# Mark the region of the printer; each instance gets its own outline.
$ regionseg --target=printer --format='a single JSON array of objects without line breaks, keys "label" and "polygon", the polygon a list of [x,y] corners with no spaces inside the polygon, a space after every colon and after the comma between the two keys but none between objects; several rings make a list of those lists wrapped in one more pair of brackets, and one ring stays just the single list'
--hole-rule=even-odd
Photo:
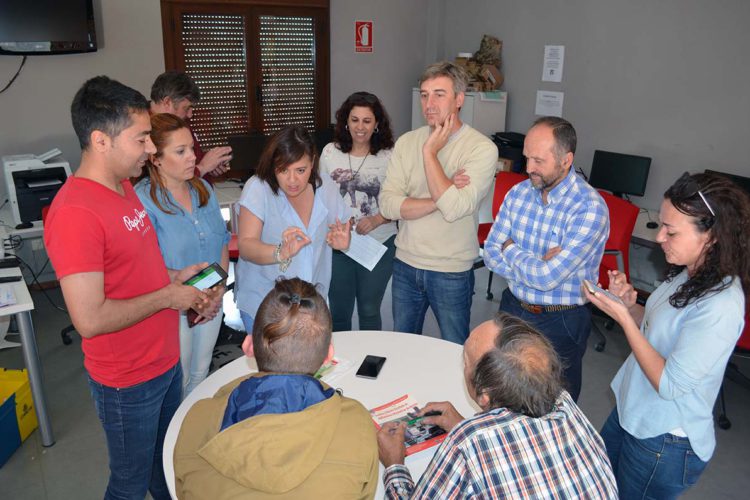
[{"label": "printer", "polygon": [[50,204],[57,193],[71,173],[69,163],[62,159],[60,149],[54,149],[41,155],[30,154],[2,156],[5,186],[15,224],[29,223],[42,220],[42,208]]}]

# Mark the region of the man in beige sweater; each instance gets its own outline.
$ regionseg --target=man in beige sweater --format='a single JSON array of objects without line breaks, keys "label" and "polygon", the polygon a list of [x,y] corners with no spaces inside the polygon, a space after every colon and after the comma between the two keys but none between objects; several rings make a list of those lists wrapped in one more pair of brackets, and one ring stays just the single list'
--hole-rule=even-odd
[{"label": "man in beige sweater", "polygon": [[[473,264],[478,255],[477,228],[477,213],[480,202],[491,186],[498,155],[497,147],[486,137],[461,121],[458,114],[463,103],[468,79],[465,70],[447,61],[428,66],[420,80],[421,106],[428,125],[403,135],[396,143],[380,196],[380,208],[383,216],[399,221],[392,286],[394,330],[421,334],[427,308],[431,307],[437,319],[442,338],[462,344],[468,336],[470,313],[474,285]],[[453,179],[458,173],[470,178],[468,185],[454,184]]]}]

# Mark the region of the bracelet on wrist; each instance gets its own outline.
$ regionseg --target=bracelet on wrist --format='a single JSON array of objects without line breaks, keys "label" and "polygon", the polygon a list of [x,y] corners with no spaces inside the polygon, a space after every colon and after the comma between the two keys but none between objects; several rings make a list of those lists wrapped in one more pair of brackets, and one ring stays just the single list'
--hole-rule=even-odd
[{"label": "bracelet on wrist", "polygon": [[281,259],[280,255],[281,253],[282,245],[283,244],[279,243],[274,250],[274,259],[277,264],[279,264],[279,269],[282,273],[286,271],[291,263],[292,259],[291,256],[285,259]]}]

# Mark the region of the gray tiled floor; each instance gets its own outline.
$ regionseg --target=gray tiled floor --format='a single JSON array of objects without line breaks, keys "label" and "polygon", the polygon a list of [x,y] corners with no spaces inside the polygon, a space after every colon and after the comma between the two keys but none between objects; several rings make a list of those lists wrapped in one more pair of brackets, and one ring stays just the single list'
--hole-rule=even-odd
[{"label": "gray tiled floor", "polygon": [[[102,497],[108,477],[106,448],[103,435],[89,394],[82,362],[79,339],[75,336],[73,345],[65,346],[60,342],[59,329],[69,322],[65,314],[52,308],[41,293],[35,292],[33,296],[36,306],[33,316],[43,368],[48,405],[57,443],[52,447],[44,449],[36,431],[0,470],[0,499],[94,499]],[[750,392],[732,382],[726,382],[726,397],[733,426],[729,431],[717,430],[717,451],[698,485],[685,496],[692,499],[747,498],[750,487],[750,476],[746,458],[750,441]],[[613,405],[613,399],[608,387],[610,380],[629,352],[621,332],[607,332],[608,344],[605,352],[599,353],[590,348],[584,359],[584,384],[579,403],[596,428],[600,427]],[[497,308],[503,283],[500,279],[494,282],[494,301],[487,301],[484,296],[488,271],[482,269],[477,271],[476,292],[472,309],[472,327],[490,317]],[[0,350],[0,367],[21,368],[23,364],[20,348]],[[385,330],[392,329],[389,291],[382,307]],[[425,325],[426,334],[435,335],[437,331],[435,320],[430,315]],[[743,373],[750,373],[750,362],[738,360]],[[58,303],[62,302],[58,290],[51,290],[50,294]]]}]

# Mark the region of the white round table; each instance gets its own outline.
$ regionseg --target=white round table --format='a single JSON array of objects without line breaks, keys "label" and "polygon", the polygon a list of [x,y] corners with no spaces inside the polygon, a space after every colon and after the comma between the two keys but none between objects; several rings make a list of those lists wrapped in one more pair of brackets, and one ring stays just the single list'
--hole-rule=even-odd
[{"label": "white round table", "polygon": [[[426,336],[401,333],[374,331],[355,331],[351,332],[334,332],[333,339],[336,356],[352,363],[349,370],[336,378],[331,385],[342,390],[345,396],[358,400],[369,410],[407,394],[413,396],[421,406],[431,401],[450,401],[465,418],[480,411],[466,392],[463,375],[462,346],[457,344]],[[175,481],[173,467],[173,450],[183,420],[188,411],[196,401],[213,396],[220,387],[237,378],[257,371],[255,359],[243,356],[217,370],[191,392],[179,407],[168,428],[164,442],[163,463],[167,483],[171,494],[175,498]],[[356,371],[367,354],[387,357],[386,361],[377,379],[373,380],[354,376]],[[415,483],[426,468],[437,447],[432,447],[405,458]],[[376,498],[382,498],[384,494],[382,483],[383,468],[381,464]]]}]

